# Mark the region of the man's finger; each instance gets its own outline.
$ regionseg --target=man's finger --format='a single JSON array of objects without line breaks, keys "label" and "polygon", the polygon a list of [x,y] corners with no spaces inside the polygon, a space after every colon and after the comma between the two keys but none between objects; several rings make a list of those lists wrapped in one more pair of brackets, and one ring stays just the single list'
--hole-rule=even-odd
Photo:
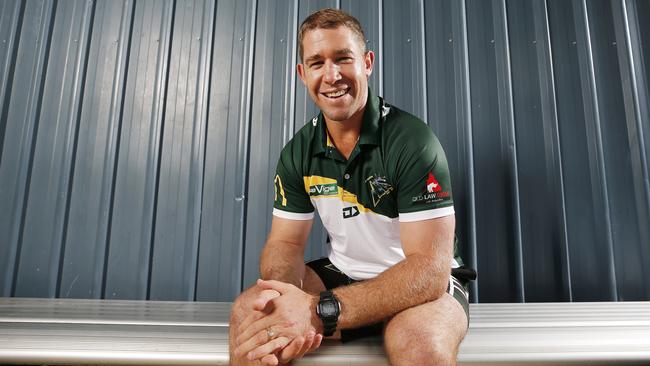
[{"label": "man's finger", "polygon": [[253,302],[253,309],[259,311],[263,311],[266,307],[269,301],[274,298],[280,296],[280,293],[274,290],[264,290],[260,292],[260,293],[257,297]]},{"label": "man's finger", "polygon": [[323,335],[321,334],[316,334],[314,338],[314,341],[312,345],[308,351],[305,353],[309,353],[314,351],[319,348],[321,344],[323,339]]},{"label": "man's finger", "polygon": [[240,332],[236,340],[236,344],[240,345],[248,340],[262,331],[266,332],[268,328],[274,325],[274,321],[267,316],[264,316],[260,318],[249,324],[245,327],[239,327]]},{"label": "man's finger", "polygon": [[302,349],[305,342],[305,337],[300,336],[293,339],[290,344],[281,351],[279,355],[279,361],[283,363],[287,363],[291,360],[297,357]]},{"label": "man's finger", "polygon": [[289,343],[289,339],[285,337],[278,337],[252,351],[248,352],[247,357],[251,361],[263,358],[265,356],[274,353],[274,352],[283,348]]},{"label": "man's finger", "polygon": [[242,357],[258,347],[267,343],[271,340],[266,329],[261,331],[260,331],[249,338],[240,343],[235,350],[234,354],[239,357]]},{"label": "man's finger", "polygon": [[[250,326],[252,324],[265,316],[265,313],[258,311],[251,311],[244,319],[239,325],[237,329],[237,334],[241,334],[245,332]],[[238,345],[241,342],[237,342]]]},{"label": "man's finger", "polygon": [[275,354],[271,354],[265,356],[260,360],[263,365],[275,366],[279,364],[279,361]]},{"label": "man's finger", "polygon": [[302,358],[306,352],[310,349],[314,341],[314,337],[315,335],[314,333],[310,333],[305,337],[305,341],[303,344],[301,348],[293,358],[296,359]]},{"label": "man's finger", "polygon": [[257,285],[262,288],[269,290],[274,290],[278,292],[282,295],[289,291],[293,289],[297,289],[297,287],[291,284],[286,283],[274,280],[265,280],[257,279]]}]

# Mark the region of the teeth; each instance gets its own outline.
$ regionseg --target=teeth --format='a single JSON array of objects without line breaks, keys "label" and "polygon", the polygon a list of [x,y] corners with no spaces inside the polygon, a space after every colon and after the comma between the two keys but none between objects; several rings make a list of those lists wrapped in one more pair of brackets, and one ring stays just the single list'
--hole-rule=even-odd
[{"label": "teeth", "polygon": [[338,97],[343,95],[348,91],[344,90],[340,90],[340,91],[329,93],[324,94],[328,97],[333,98]]}]

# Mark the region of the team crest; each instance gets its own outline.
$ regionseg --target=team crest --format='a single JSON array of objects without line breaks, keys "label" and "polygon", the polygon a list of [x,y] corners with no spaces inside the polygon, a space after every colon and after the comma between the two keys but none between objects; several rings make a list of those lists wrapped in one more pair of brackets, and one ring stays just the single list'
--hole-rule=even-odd
[{"label": "team crest", "polygon": [[376,176],[376,178],[374,175],[367,178],[366,181],[368,183],[371,193],[374,207],[376,207],[379,203],[382,198],[390,193],[394,189],[387,181],[386,177]]}]

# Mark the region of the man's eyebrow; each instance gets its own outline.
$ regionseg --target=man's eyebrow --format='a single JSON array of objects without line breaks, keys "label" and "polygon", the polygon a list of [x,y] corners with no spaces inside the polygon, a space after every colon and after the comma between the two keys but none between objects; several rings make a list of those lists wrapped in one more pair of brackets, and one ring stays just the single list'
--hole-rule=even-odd
[{"label": "man's eyebrow", "polygon": [[355,53],[350,49],[348,48],[344,49],[342,49],[335,51],[335,54],[340,55],[347,55]]},{"label": "man's eyebrow", "polygon": [[[340,49],[335,51],[334,54],[338,56],[345,55],[350,55],[355,53],[351,50],[352,49],[346,48],[344,49]],[[315,61],[321,60],[324,57],[319,54],[315,54],[306,58],[304,61],[305,64]]]},{"label": "man's eyebrow", "polygon": [[305,59],[304,62],[305,64],[322,59],[322,56],[319,54],[315,54]]}]

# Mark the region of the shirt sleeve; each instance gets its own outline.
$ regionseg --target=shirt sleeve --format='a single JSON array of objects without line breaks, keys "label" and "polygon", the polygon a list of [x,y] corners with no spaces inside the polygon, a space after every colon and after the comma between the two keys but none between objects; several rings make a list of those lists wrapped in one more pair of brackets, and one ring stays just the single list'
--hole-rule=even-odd
[{"label": "shirt sleeve", "polygon": [[296,167],[296,162],[291,157],[291,146],[287,145],[281,154],[278,162],[274,179],[274,204],[273,215],[281,218],[297,220],[309,220],[313,218],[314,214],[314,208],[304,187],[303,178]]},{"label": "shirt sleeve", "polygon": [[450,175],[445,154],[439,140],[427,126],[427,131],[412,139],[412,143],[407,144],[402,152],[398,171],[397,194],[399,218],[400,222],[410,222],[437,218],[454,214]]}]

